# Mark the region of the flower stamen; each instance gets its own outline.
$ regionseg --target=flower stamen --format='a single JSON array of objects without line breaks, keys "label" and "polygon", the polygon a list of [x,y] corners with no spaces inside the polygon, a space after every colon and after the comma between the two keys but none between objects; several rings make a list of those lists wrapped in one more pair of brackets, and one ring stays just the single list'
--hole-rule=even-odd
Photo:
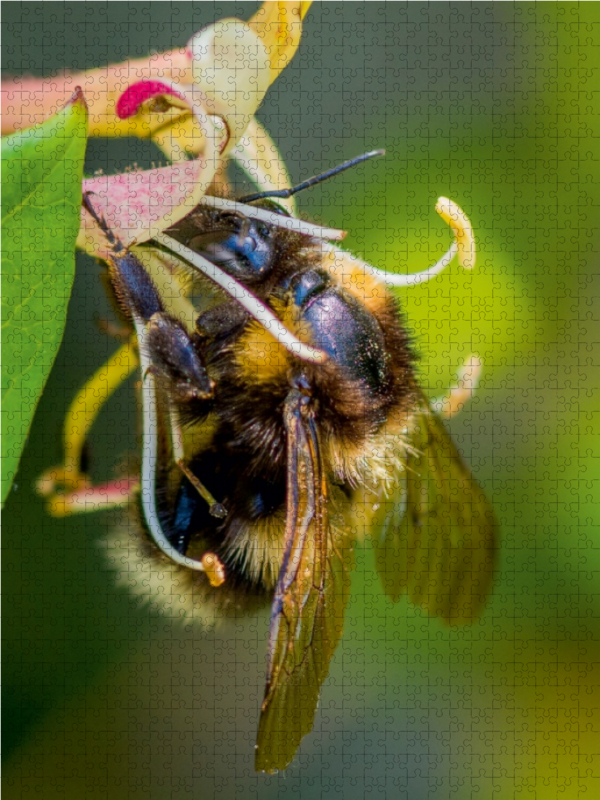
[{"label": "flower stamen", "polygon": [[466,269],[472,269],[475,264],[475,242],[471,225],[467,216],[457,204],[447,198],[441,197],[436,204],[436,210],[445,222],[451,226],[456,239],[446,253],[431,267],[421,272],[405,275],[390,273],[385,270],[379,269],[355,257],[350,257],[354,263],[361,266],[367,272],[382,280],[386,285],[396,287],[414,286],[428,281],[439,274],[448,266],[455,256],[458,256],[459,264]]},{"label": "flower stamen", "polygon": [[246,204],[224,198],[206,195],[199,201],[202,205],[239,212],[248,218],[259,220],[267,224],[272,225],[312,237],[328,240],[338,241],[343,239],[346,235],[346,231],[321,226],[307,222],[296,217],[290,217],[256,206]]},{"label": "flower stamen", "polygon": [[[171,252],[183,259],[212,280],[229,294],[242,306],[283,346],[294,355],[299,358],[316,363],[323,363],[327,358],[326,354],[320,350],[302,342],[289,331],[272,311],[244,286],[217,266],[189,248],[167,235],[162,233],[154,236],[154,240],[161,244]],[[216,198],[206,198],[211,200]]]},{"label": "flower stamen", "polygon": [[479,357],[473,354],[467,358],[458,372],[456,383],[448,390],[447,394],[436,399],[431,402],[432,408],[445,419],[449,419],[460,413],[465,405],[474,395],[481,375],[483,363]]}]

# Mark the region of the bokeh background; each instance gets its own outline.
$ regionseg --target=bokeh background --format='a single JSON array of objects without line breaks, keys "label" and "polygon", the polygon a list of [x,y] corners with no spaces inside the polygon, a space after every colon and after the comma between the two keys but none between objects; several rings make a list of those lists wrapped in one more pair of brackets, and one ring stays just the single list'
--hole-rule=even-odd
[{"label": "bokeh background", "polygon": [[[407,798],[576,798],[600,792],[600,617],[599,256],[599,3],[342,3],[315,3],[307,15],[301,49],[269,93],[259,113],[297,181],[368,149],[385,147],[388,155],[300,196],[302,213],[350,231],[346,246],[378,266],[415,272],[433,263],[450,242],[449,231],[433,210],[438,195],[451,196],[470,214],[480,251],[476,271],[466,274],[455,264],[437,280],[400,293],[421,354],[422,383],[433,396],[450,384],[456,368],[471,351],[483,357],[485,368],[478,396],[448,427],[494,503],[501,528],[501,549],[495,590],[482,619],[470,627],[449,629],[402,601],[395,607],[382,596],[369,546],[359,548],[345,632],[323,692],[315,727],[285,775],[254,775],[253,748],[264,678],[267,617],[249,618],[209,632],[142,608],[116,582],[98,544],[111,520],[109,514],[50,520],[32,487],[37,474],[60,459],[61,420],[74,394],[118,344],[98,331],[98,319],[112,317],[93,260],[81,257],[64,342],[35,419],[12,495],[4,513],[4,781],[8,797],[81,798],[315,798],[325,796]],[[81,70],[183,45],[197,29],[226,15],[249,19],[257,3],[2,3],[3,75],[49,75],[61,69]],[[120,459],[137,448],[132,384],[117,391],[92,432],[90,450],[95,480],[110,478]],[[149,142],[90,140],[87,174],[165,162]]]}]

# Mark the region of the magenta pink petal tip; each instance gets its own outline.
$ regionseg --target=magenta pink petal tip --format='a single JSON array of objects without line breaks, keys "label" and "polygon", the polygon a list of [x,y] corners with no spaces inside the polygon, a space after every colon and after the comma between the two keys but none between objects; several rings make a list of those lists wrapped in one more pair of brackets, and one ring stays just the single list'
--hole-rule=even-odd
[{"label": "magenta pink petal tip", "polygon": [[150,98],[159,95],[167,95],[180,96],[163,82],[148,80],[137,82],[128,87],[118,100],[116,111],[117,115],[120,119],[126,119],[136,114],[141,104]]}]

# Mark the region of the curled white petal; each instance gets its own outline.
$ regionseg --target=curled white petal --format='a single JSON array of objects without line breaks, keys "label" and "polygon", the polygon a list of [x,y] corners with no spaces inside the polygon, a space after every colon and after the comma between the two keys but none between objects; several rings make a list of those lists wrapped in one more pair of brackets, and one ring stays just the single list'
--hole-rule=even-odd
[{"label": "curled white petal", "polygon": [[[354,256],[344,253],[344,259],[363,271],[376,277],[388,286],[395,287],[415,286],[428,281],[442,272],[451,262],[456,255],[462,267],[466,269],[472,269],[475,263],[475,242],[471,225],[467,216],[457,204],[446,198],[439,198],[436,210],[452,229],[456,239],[445,254],[431,267],[421,272],[404,275],[389,272],[377,268]],[[323,244],[323,249],[328,252],[335,253],[336,248],[330,245]]]},{"label": "curled white petal", "polygon": [[466,269],[474,269],[476,258],[476,250],[475,241],[472,228],[470,221],[464,211],[453,201],[444,197],[440,197],[437,202],[436,207],[436,211],[442,218],[452,229],[455,235],[457,247],[457,253],[461,266]]},{"label": "curled white petal", "polygon": [[401,287],[414,286],[428,281],[443,271],[451,262],[457,252],[457,247],[455,242],[436,264],[423,272],[404,275],[389,272],[374,267],[363,260],[324,241],[321,245],[322,251],[335,257],[337,252],[341,254],[345,263],[375,277],[390,287]]},{"label": "curled white petal", "polygon": [[436,264],[424,271],[405,275],[390,273],[376,268],[362,261],[365,271],[379,278],[389,286],[399,287],[412,286],[427,282],[440,273],[448,266],[456,254],[458,249],[455,241],[449,249]]}]

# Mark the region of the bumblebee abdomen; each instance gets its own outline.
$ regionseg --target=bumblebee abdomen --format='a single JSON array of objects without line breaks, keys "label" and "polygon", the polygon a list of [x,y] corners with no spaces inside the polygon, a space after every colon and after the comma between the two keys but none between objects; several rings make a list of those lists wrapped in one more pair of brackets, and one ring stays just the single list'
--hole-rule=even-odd
[{"label": "bumblebee abdomen", "polygon": [[[195,458],[189,465],[194,474],[227,511],[225,518],[212,517],[208,505],[186,477],[182,477],[173,504],[164,504],[163,525],[172,544],[183,552],[192,553],[196,550],[214,552],[224,565],[229,589],[234,586],[255,599],[266,597],[274,587],[281,561],[285,512],[285,473],[283,468],[266,475],[256,472],[252,454],[226,447],[221,443]],[[205,576],[198,576],[199,580],[205,582]]]}]

